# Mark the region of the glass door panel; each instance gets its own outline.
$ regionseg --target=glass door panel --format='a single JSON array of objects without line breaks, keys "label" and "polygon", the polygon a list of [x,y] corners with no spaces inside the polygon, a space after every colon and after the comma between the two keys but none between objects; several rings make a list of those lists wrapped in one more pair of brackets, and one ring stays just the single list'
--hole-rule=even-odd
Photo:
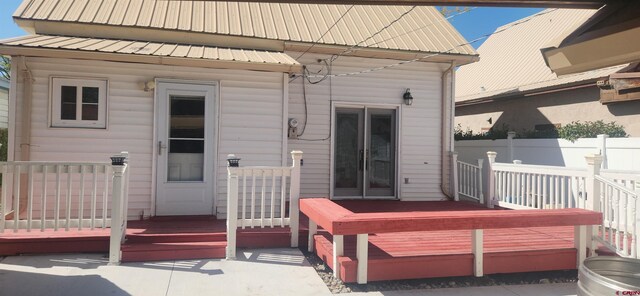
[{"label": "glass door panel", "polygon": [[169,109],[169,146],[167,168],[167,181],[174,182],[203,182],[205,135],[205,97],[201,96],[196,97],[174,96],[170,96]]},{"label": "glass door panel", "polygon": [[385,109],[368,109],[367,136],[367,164],[366,196],[394,196],[395,189],[396,169],[395,158],[396,160],[396,127],[395,110]]},{"label": "glass door panel", "polygon": [[336,109],[335,130],[334,165],[334,195],[339,196],[362,196],[363,173],[364,165],[363,134],[363,121],[364,110],[360,109]]}]

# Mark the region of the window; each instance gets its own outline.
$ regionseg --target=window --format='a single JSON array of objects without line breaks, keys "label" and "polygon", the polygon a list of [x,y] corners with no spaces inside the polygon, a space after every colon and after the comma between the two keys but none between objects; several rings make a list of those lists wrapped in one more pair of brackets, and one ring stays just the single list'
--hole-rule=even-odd
[{"label": "window", "polygon": [[52,78],[52,99],[51,112],[52,116],[51,125],[54,127],[72,127],[95,128],[106,128],[106,114],[107,80],[87,79]]}]

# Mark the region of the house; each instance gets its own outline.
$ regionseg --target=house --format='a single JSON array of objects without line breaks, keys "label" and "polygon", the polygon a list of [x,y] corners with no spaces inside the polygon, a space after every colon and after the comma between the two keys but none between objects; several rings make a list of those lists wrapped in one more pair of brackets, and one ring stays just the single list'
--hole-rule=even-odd
[{"label": "house", "polygon": [[[447,199],[445,169],[451,142],[448,109],[451,67],[476,61],[476,52],[469,46],[455,46],[466,42],[433,7],[417,7],[412,14],[377,36],[367,38],[409,8],[403,7],[355,6],[343,21],[337,19],[350,8],[342,5],[257,4],[207,1],[149,2],[108,1],[103,5],[83,1],[27,0],[15,11],[14,21],[32,35],[1,41],[0,52],[13,56],[13,67],[18,76],[11,102],[10,160],[57,161],[70,160],[103,161],[116,151],[127,150],[131,157],[131,184],[129,217],[172,215],[225,215],[226,158],[229,153],[241,157],[243,165],[286,166],[291,149],[305,151],[300,193],[306,196],[369,197],[409,200],[436,200]],[[337,75],[362,71],[436,53],[432,58],[368,74],[325,78],[301,77],[301,72]],[[371,164],[372,172],[366,180],[358,167],[358,158]],[[403,104],[403,94],[409,90],[414,99],[412,105]],[[26,71],[32,78],[31,84],[20,77]],[[23,109],[25,100],[30,100],[31,110]],[[410,31],[413,27],[430,25],[426,29]],[[299,122],[293,134],[288,125]],[[176,185],[166,181],[187,182]]]},{"label": "house", "polygon": [[566,75],[558,75],[549,69],[540,50],[553,40],[563,38],[595,14],[595,10],[550,9],[542,12],[536,17],[530,20],[526,18],[504,26],[511,29],[491,36],[478,49],[481,58],[479,62],[461,67],[456,74],[456,122],[463,130],[470,129],[477,133],[484,132],[493,127],[500,129],[504,126],[516,131],[543,131],[576,121],[590,121],[601,120],[621,124],[631,136],[640,136],[640,97],[631,85],[622,90],[612,90],[608,85],[625,82],[629,85],[639,77],[637,63],[619,65]]},{"label": "house", "polygon": [[8,126],[8,105],[9,91],[10,85],[9,81],[3,78],[0,78],[0,128],[2,128],[6,129]]}]

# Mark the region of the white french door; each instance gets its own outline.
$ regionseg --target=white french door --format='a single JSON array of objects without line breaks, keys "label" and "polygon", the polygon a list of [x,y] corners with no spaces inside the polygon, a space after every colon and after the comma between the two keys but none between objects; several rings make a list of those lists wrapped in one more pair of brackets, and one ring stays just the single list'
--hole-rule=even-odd
[{"label": "white french door", "polygon": [[156,89],[157,99],[157,148],[156,215],[214,215],[214,199],[213,188],[215,180],[214,172],[215,160],[216,88],[217,84],[199,84],[164,82],[159,82]]},{"label": "white french door", "polygon": [[334,116],[333,159],[333,198],[396,198],[397,162],[397,108],[349,107],[335,107]]}]

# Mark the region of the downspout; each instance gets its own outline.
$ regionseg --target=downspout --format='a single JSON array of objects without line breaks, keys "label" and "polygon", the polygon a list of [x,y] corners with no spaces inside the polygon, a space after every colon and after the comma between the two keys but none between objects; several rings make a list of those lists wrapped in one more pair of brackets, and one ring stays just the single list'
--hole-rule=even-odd
[{"label": "downspout", "polygon": [[26,57],[20,57],[21,67],[20,72],[22,75],[23,82],[21,120],[21,139],[20,148],[21,154],[20,161],[26,161],[30,160],[31,134],[31,126],[32,92],[32,85],[33,81],[32,74],[26,64]]},{"label": "downspout", "polygon": [[[446,188],[444,180],[444,176],[447,168],[448,160],[450,151],[453,151],[454,147],[453,134],[453,128],[455,113],[455,109],[453,104],[454,98],[454,76],[453,72],[455,67],[455,63],[453,60],[450,67],[443,72],[441,80],[442,80],[442,91],[441,110],[442,118],[441,141],[442,145],[441,158],[441,191],[448,199],[453,200],[453,197],[450,191],[452,187]],[[450,84],[447,83],[447,75],[451,74]],[[447,86],[450,86],[448,99],[446,92]],[[449,183],[451,183],[451,178],[449,178]],[[446,117],[449,112],[449,118]],[[449,119],[449,123],[447,123],[447,119]],[[450,124],[449,128],[446,126]],[[444,140],[448,141],[446,144]],[[451,110],[447,110],[448,107]]]}]

